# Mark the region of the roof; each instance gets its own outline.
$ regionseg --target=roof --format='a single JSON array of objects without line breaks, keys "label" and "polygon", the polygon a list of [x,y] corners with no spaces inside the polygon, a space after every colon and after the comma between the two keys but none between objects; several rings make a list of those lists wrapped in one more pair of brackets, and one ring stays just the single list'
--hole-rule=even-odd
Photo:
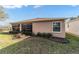
[{"label": "roof", "polygon": [[77,21],[79,21],[79,18],[73,18],[75,19],[70,20],[72,19],[67,20],[65,20],[69,23]]},{"label": "roof", "polygon": [[66,19],[62,18],[33,18],[35,19],[31,19],[22,21],[11,23],[12,24],[19,23],[17,24],[24,23],[30,23],[35,22],[39,22],[52,21],[64,21]]}]

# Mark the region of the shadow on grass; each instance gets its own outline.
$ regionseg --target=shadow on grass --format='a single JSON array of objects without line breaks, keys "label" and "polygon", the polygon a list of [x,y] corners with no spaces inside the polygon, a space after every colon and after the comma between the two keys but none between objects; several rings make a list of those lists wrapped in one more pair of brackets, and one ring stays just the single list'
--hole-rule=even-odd
[{"label": "shadow on grass", "polygon": [[[60,40],[60,41],[64,39],[54,38],[53,37],[54,40],[42,38],[40,37],[29,37],[31,38],[25,39],[12,45],[6,47],[2,49],[0,49],[0,54],[46,54],[51,53],[51,51],[56,53],[57,49],[56,48],[58,47],[54,47],[53,49],[54,44],[55,45],[61,44],[57,42],[59,40]],[[2,34],[6,34],[8,33],[4,33]],[[55,40],[57,41],[55,42],[54,43]],[[60,49],[61,47],[58,48]],[[15,41],[16,41],[16,40],[15,39]],[[62,43],[62,45],[63,45],[63,44]],[[56,50],[53,50],[54,49]],[[61,49],[61,50],[62,50],[63,49]],[[57,39],[58,39],[58,40],[57,40]]]},{"label": "shadow on grass", "polygon": [[43,38],[39,38],[31,37],[27,39],[25,39],[12,45],[6,47],[0,50],[0,54],[36,54],[49,53],[49,47],[52,45],[49,43],[53,43],[52,42],[48,40],[44,40]]},{"label": "shadow on grass", "polygon": [[[0,54],[48,54],[50,53],[53,54],[51,53],[56,54],[59,53],[57,54],[61,53],[60,54],[66,53],[64,54],[70,53],[68,54],[73,53],[79,53],[79,38],[71,35],[69,34],[66,35],[68,39],[70,42],[69,44],[62,44],[57,42],[51,41],[51,40],[39,37],[31,37],[27,39],[25,39],[12,45],[6,47],[2,49],[0,49]],[[54,39],[55,39],[55,38],[54,37]]]}]

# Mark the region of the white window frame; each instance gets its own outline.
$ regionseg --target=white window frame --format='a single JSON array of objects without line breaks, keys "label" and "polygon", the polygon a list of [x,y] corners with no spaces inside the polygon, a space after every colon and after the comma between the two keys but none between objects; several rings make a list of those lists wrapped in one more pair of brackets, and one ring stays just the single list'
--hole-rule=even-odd
[{"label": "white window frame", "polygon": [[[62,23],[58,21],[53,21],[55,22],[52,22],[52,32],[55,33],[61,33],[62,31]],[[60,31],[59,32],[57,31],[53,31],[53,23],[61,23],[60,24]]]}]

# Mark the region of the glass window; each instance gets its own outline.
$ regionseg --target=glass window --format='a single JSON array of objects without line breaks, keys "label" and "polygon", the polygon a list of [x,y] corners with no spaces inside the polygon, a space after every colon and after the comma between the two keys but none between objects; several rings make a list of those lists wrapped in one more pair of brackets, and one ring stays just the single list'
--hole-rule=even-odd
[{"label": "glass window", "polygon": [[32,25],[28,24],[23,24],[23,28],[32,28]]},{"label": "glass window", "polygon": [[56,32],[60,32],[60,22],[53,22],[53,31]]}]

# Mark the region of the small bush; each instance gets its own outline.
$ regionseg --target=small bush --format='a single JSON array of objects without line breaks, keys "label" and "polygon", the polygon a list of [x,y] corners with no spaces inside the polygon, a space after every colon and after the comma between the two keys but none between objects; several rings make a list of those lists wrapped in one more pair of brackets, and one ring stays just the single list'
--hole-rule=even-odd
[{"label": "small bush", "polygon": [[42,38],[43,37],[46,37],[47,34],[45,33],[41,33]]},{"label": "small bush", "polygon": [[36,36],[36,34],[32,33],[32,36]]},{"label": "small bush", "polygon": [[52,37],[52,34],[51,33],[47,33],[46,36],[48,38]]},{"label": "small bush", "polygon": [[41,37],[42,36],[40,32],[38,32],[36,36],[40,36]]},{"label": "small bush", "polygon": [[52,37],[52,34],[50,33],[42,33],[39,32],[38,31],[37,36],[41,37],[48,38]]},{"label": "small bush", "polygon": [[18,31],[9,31],[10,34],[17,34],[21,32]]},{"label": "small bush", "polygon": [[31,31],[22,31],[21,33],[26,35],[30,35],[31,37],[32,33]]}]

